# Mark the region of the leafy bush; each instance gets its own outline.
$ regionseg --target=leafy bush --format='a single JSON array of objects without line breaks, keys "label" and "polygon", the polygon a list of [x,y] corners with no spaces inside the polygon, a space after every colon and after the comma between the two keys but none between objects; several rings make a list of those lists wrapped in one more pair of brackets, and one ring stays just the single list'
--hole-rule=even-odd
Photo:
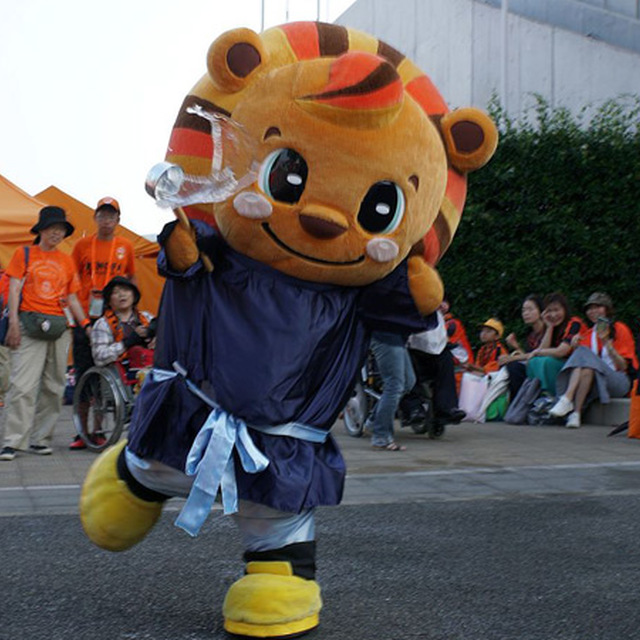
[{"label": "leafy bush", "polygon": [[491,315],[501,317],[508,331],[522,331],[520,311],[522,299],[529,293],[543,294],[561,290],[567,297],[575,313],[583,316],[583,305],[589,294],[596,290],[608,292],[613,298],[618,318],[626,322],[637,334],[640,317],[640,96],[624,96],[605,104],[586,122],[586,111],[574,117],[565,109],[552,110],[540,96],[531,114],[520,123],[513,123],[493,100],[489,110],[498,125],[501,136],[495,156],[487,166],[469,177],[469,192],[463,217],[453,242],[438,268],[453,299],[453,311],[465,324],[472,340],[476,338],[476,326]]}]

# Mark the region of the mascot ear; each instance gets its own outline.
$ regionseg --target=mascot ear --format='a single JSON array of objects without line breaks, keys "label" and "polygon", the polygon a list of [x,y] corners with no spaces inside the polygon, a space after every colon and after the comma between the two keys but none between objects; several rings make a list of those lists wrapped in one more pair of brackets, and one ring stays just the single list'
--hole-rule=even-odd
[{"label": "mascot ear", "polygon": [[260,38],[254,31],[246,28],[239,28],[224,33],[213,42],[208,51],[207,58],[207,68],[210,77],[218,89],[226,93],[234,93],[240,91],[252,81],[255,72],[266,65],[268,56]]},{"label": "mascot ear", "polygon": [[440,128],[450,162],[458,171],[467,172],[478,169],[488,162],[495,151],[498,140],[498,133],[494,123],[488,115],[476,108],[461,108],[447,114],[440,120]]}]

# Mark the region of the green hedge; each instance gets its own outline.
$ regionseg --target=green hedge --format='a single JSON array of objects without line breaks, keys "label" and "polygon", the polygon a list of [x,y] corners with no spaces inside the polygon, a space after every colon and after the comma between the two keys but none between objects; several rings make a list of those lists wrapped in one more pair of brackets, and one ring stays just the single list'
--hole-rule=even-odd
[{"label": "green hedge", "polygon": [[574,117],[565,109],[552,109],[538,96],[536,108],[519,124],[510,121],[493,100],[489,110],[499,127],[501,136],[495,156],[486,167],[469,176],[469,192],[463,217],[453,242],[438,267],[446,287],[453,297],[453,311],[465,324],[472,340],[477,340],[475,326],[491,315],[500,316],[508,330],[521,331],[520,309],[522,299],[529,293],[564,292],[576,313],[583,316],[583,303],[591,292],[604,289],[613,297],[618,318],[628,323],[636,334],[640,324],[640,97],[626,96],[608,102],[587,121],[586,112]]}]

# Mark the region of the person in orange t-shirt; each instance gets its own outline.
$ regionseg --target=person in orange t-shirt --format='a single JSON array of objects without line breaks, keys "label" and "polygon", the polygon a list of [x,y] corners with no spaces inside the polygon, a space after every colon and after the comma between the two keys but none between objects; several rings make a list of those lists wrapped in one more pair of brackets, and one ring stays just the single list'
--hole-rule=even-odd
[{"label": "person in orange t-shirt", "polygon": [[585,303],[585,312],[592,326],[586,334],[574,340],[575,349],[558,375],[556,385],[560,396],[558,401],[550,411],[552,415],[559,417],[567,416],[566,427],[576,428],[581,426],[581,414],[586,402],[598,398],[601,403],[608,403],[611,397],[623,397],[628,394],[638,368],[638,362],[633,335],[628,326],[613,319],[614,313],[612,300],[608,294],[601,292],[594,292]]},{"label": "person in orange t-shirt", "polygon": [[17,248],[5,272],[10,277],[9,294],[9,326],[5,344],[12,350],[10,379],[6,402],[3,446],[0,452],[0,460],[14,460],[17,450],[25,450],[40,455],[52,454],[50,442],[61,409],[70,339],[67,322],[75,320],[85,331],[89,331],[89,322],[76,296],[79,289],[79,282],[73,259],[56,248],[62,240],[73,233],[74,228],[66,219],[66,212],[59,207],[49,206],[40,210],[38,222],[30,231],[37,235],[33,246]]},{"label": "person in orange t-shirt", "polygon": [[[106,284],[115,276],[124,276],[135,285],[135,256],[133,244],[125,238],[116,235],[116,230],[120,220],[120,205],[114,198],[104,197],[97,203],[94,215],[96,226],[96,233],[78,240],[75,245],[72,254],[80,279],[80,289],[78,297],[86,314],[90,317],[92,324],[102,315],[104,308],[102,292]],[[76,380],[79,380],[83,373],[94,365],[90,341],[82,330],[75,329],[73,337],[73,356]],[[87,445],[77,435],[68,448],[72,450],[84,449]],[[86,402],[79,405],[78,410],[81,420],[88,410],[90,405]]]}]

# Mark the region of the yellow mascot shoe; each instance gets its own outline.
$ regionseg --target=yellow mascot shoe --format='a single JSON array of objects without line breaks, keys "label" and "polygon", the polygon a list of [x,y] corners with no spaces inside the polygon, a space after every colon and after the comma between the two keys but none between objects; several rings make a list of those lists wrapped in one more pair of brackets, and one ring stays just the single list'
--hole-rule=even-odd
[{"label": "yellow mascot shoe", "polygon": [[301,635],[319,625],[319,614],[322,604],[319,585],[313,580],[307,580],[293,575],[290,562],[270,561],[268,562],[248,562],[247,567],[247,574],[231,586],[226,596],[223,607],[224,623],[225,630],[236,635],[260,638],[285,638]]},{"label": "yellow mascot shoe", "polygon": [[109,448],[98,457],[89,470],[82,489],[80,500],[80,515],[83,528],[90,540],[99,547],[111,551],[122,551],[128,549],[143,539],[155,524],[161,514],[163,502],[151,502],[142,499],[133,494],[126,482],[122,480],[118,472],[118,459],[126,444],[125,440]]}]

